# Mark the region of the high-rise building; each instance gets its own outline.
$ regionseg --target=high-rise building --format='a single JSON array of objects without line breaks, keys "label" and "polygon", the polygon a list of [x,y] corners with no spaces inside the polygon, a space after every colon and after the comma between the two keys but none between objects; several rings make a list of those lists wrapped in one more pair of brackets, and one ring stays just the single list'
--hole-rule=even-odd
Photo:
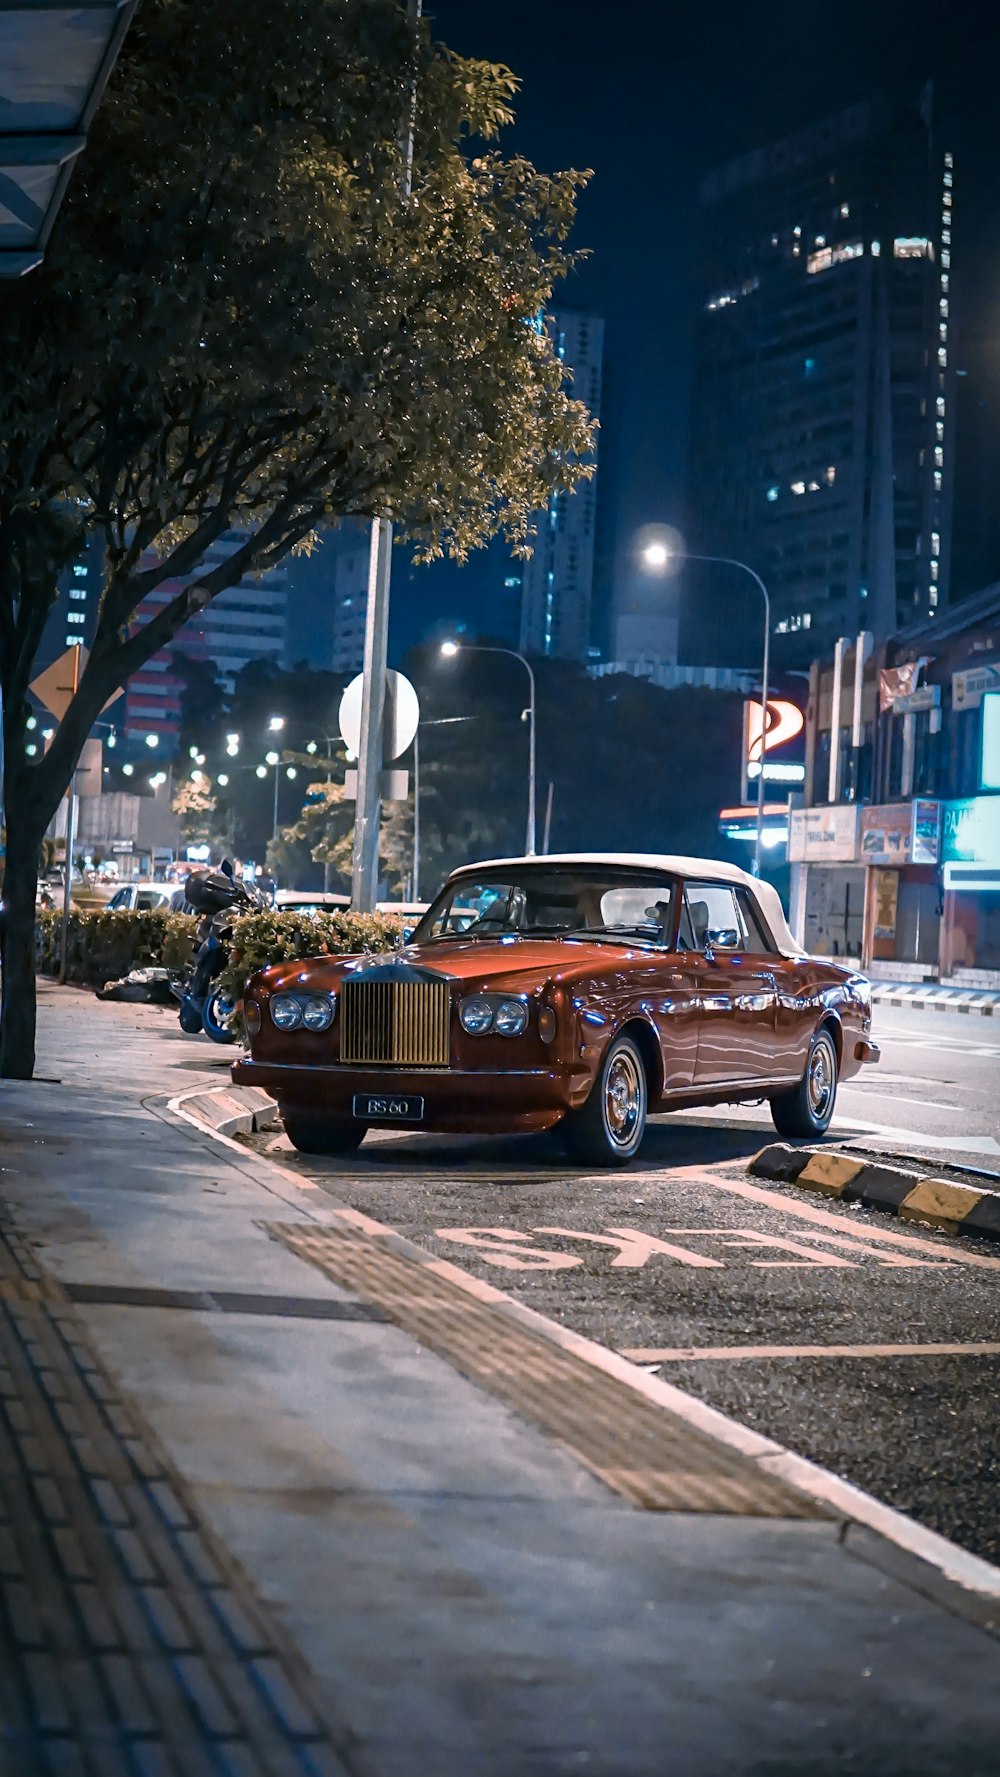
[{"label": "high-rise building", "polygon": [[[917,106],[867,101],[730,163],[705,180],[703,287],[696,353],[687,537],[690,551],[742,559],[764,578],[771,596],[779,661],[807,660],[863,628],[884,637],[947,603],[952,473],[952,155],[938,146],[929,90]],[[727,658],[759,652],[759,602],[749,582],[731,569],[701,568],[685,577],[683,657],[712,658],[720,631],[727,635]]]},{"label": "high-rise building", "polygon": [[[569,492],[559,492],[536,520],[537,533],[531,558],[522,564],[520,647],[527,652],[584,661],[590,650],[597,493],[596,474]],[[600,415],[604,324],[596,315],[559,309],[546,317],[559,357],[566,364],[572,394],[584,401],[593,418]]]}]

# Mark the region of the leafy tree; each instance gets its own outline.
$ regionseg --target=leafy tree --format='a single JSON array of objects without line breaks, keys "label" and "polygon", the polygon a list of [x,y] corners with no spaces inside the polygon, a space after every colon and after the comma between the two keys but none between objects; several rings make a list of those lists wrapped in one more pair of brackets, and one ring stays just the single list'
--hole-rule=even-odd
[{"label": "leafy tree", "polygon": [[[111,695],[219,592],[309,540],[317,526],[343,515],[387,515],[425,555],[465,553],[499,531],[522,547],[553,490],[577,482],[592,439],[585,408],[568,398],[551,340],[531,324],[572,261],[566,248],[579,176],[543,176],[521,157],[503,158],[494,139],[510,118],[516,83],[508,69],[454,56],[391,0],[146,0],[132,26],[40,271],[4,288],[0,320],[0,660],[5,744],[7,840],[0,1075],[29,1077],[34,1062],[33,891],[39,846],[92,724]],[[105,581],[96,635],[78,690],[44,759],[25,755],[26,690],[61,573],[93,537],[104,551]],[[402,195],[402,122],[415,117],[412,196]],[[218,565],[206,563],[209,546],[235,527],[246,539]],[[179,586],[158,609],[142,602],[167,581]]]},{"label": "leafy tree", "polygon": [[[342,781],[315,785],[296,822],[279,830],[278,839],[267,847],[268,868],[284,882],[301,882],[308,873],[309,863],[323,865],[325,889],[348,892],[350,888],[356,801],[346,796]],[[413,850],[412,799],[385,804],[380,839],[380,870],[392,895],[405,885],[411,875]]]}]

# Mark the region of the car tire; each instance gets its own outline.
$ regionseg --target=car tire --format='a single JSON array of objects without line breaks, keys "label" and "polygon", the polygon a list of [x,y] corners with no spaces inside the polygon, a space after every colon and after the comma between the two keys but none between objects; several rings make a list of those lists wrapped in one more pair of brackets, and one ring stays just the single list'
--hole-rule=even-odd
[{"label": "car tire", "polygon": [[635,1156],[644,1136],[648,1105],[648,1084],[642,1055],[633,1039],[624,1034],[611,1042],[587,1100],[579,1109],[569,1112],[562,1123],[563,1138],[571,1159],[580,1164],[602,1168],[626,1166]]},{"label": "car tire", "polygon": [[205,1032],[214,1041],[221,1044],[232,1044],[235,1040],[233,1033],[229,1026],[228,1021],[234,1009],[231,1001],[216,990],[206,1000],[203,1018]]},{"label": "car tire", "polygon": [[794,1139],[808,1139],[823,1135],[829,1127],[835,1106],[839,1067],[835,1040],[829,1028],[821,1027],[814,1035],[802,1081],[791,1091],[771,1098],[771,1113],[778,1134]]},{"label": "car tire", "polygon": [[367,1132],[367,1124],[340,1122],[321,1116],[314,1116],[304,1113],[282,1113],[284,1130],[296,1151],[310,1155],[329,1156],[352,1152],[360,1146]]}]

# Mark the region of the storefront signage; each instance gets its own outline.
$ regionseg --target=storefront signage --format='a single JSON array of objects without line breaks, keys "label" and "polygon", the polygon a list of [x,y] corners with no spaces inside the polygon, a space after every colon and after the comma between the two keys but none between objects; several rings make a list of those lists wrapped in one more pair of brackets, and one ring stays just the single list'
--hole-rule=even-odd
[{"label": "storefront signage", "polygon": [[892,709],[895,714],[911,714],[931,710],[940,706],[941,698],[941,688],[939,684],[930,684],[909,692],[898,695],[893,698]]},{"label": "storefront signage", "polygon": [[944,804],[942,859],[946,862],[974,862],[1000,867],[1000,796],[980,796],[974,798],[948,802]]},{"label": "storefront signage", "polygon": [[788,859],[795,862],[854,862],[858,854],[859,805],[849,804],[792,811]]},{"label": "storefront signage", "polygon": [[750,786],[755,785],[761,774],[763,754],[763,772],[765,783],[802,784],[805,777],[804,751],[805,737],[805,715],[798,706],[786,699],[768,699],[766,736],[760,701],[748,700],[744,702],[742,749],[742,796],[744,801],[750,801]]},{"label": "storefront signage", "polygon": [[939,858],[940,805],[937,801],[917,799],[911,802],[865,808],[861,815],[861,856],[869,865],[935,864]]},{"label": "storefront signage", "polygon": [[987,691],[982,698],[982,722],[980,772],[980,787],[984,790],[1000,791],[1000,691]]},{"label": "storefront signage", "polygon": [[1000,666],[983,665],[956,671],[952,676],[952,704],[955,711],[969,710],[979,707],[985,693],[996,690],[1000,691]]}]

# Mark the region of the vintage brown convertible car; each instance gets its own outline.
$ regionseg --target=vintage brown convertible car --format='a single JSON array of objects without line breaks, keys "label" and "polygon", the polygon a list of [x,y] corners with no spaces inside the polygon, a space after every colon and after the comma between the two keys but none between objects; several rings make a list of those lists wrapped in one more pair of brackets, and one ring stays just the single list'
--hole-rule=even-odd
[{"label": "vintage brown convertible car", "polygon": [[276,1099],[293,1145],[312,1154],[355,1149],[371,1125],[466,1133],[536,1132],[560,1123],[570,1155],[584,1165],[619,1166],[637,1154],[649,1111],[767,1099],[778,1131],[794,1138],[820,1135],[831,1122],[838,1082],[880,1055],[872,1039],[870,983],[847,966],[807,957],[791,938],[776,890],[734,866],[681,856],[579,855],[491,861],[455,871],[401,949],[387,956],[325,957],[271,966],[252,978],[243,1002],[251,1056],[234,1064],[235,1081],[262,1086]]}]

